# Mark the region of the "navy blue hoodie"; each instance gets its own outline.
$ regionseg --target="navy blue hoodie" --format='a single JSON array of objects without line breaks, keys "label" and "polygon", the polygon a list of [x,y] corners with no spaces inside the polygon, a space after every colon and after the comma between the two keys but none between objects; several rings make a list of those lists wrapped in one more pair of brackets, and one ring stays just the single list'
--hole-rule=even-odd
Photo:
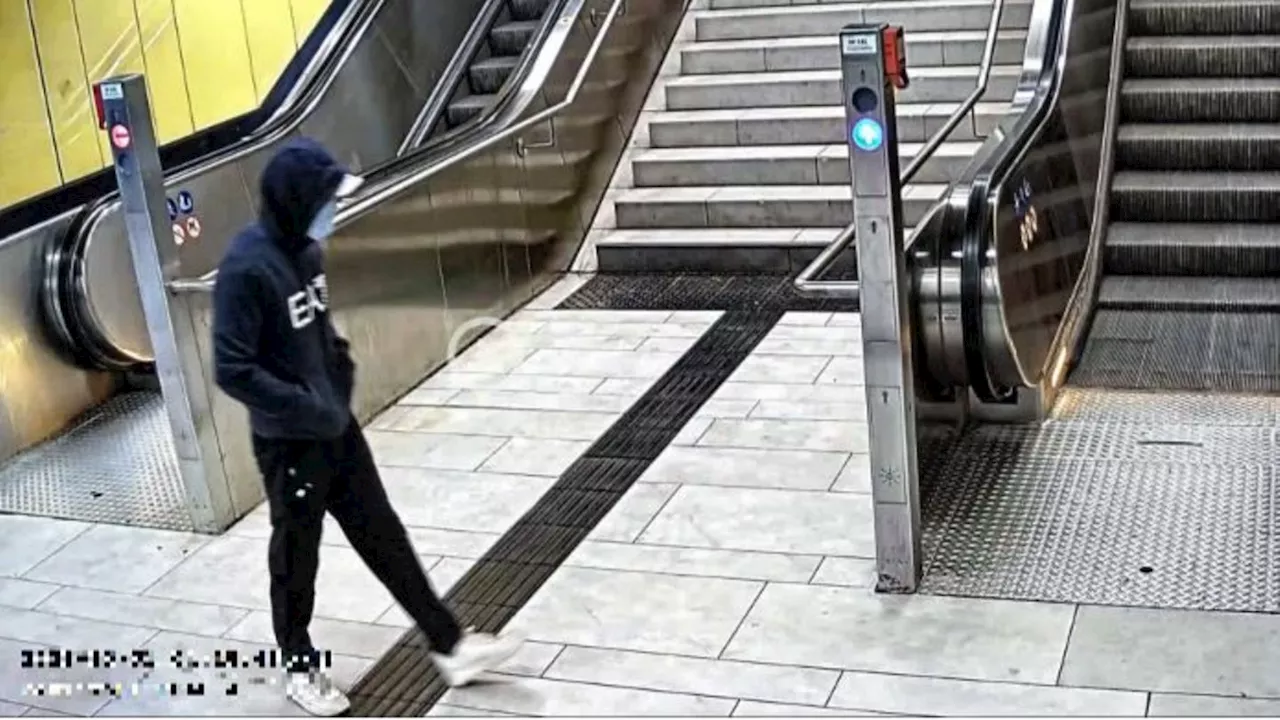
[{"label": "navy blue hoodie", "polygon": [[293,140],[276,153],[263,172],[261,180],[260,219],[236,236],[219,266],[214,297],[213,345],[216,383],[227,394],[248,407],[252,432],[263,438],[332,439],[344,434],[349,422],[354,370],[347,342],[336,334],[328,312],[328,294],[322,248],[306,234],[316,215],[335,194],[347,172],[319,144],[309,140]]}]

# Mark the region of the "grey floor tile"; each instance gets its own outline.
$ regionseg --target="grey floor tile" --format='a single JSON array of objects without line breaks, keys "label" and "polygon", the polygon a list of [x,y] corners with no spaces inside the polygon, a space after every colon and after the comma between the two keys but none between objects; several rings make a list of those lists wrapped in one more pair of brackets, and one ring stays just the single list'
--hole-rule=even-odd
[{"label": "grey floor tile", "polygon": [[0,515],[0,576],[17,577],[25,573],[91,527],[85,523],[16,515]]},{"label": "grey floor tile", "polygon": [[508,438],[478,435],[462,435],[445,433],[382,431],[371,430],[365,432],[378,467],[412,467],[462,471],[475,470],[503,446]]},{"label": "grey floor tile", "polygon": [[591,539],[624,542],[632,542],[641,534],[675,492],[678,486],[673,484],[637,483],[629,489],[606,516],[587,536]]},{"label": "grey floor tile", "polygon": [[[269,579],[266,560],[266,541],[224,535],[209,543],[147,590],[146,596],[264,610],[269,609],[268,589]],[[317,587],[316,615],[322,617],[371,623],[393,604],[391,596],[376,579],[352,549],[326,546],[322,551]],[[210,583],[209,578],[218,578],[220,582]]]},{"label": "grey floor tile", "polygon": [[427,528],[409,528],[411,540],[418,554],[425,556],[439,556],[475,559],[481,557],[501,536],[500,532],[485,533]]},{"label": "grey floor tile", "polygon": [[591,446],[590,442],[582,441],[512,438],[480,467],[480,471],[496,473],[508,473],[554,477],[559,476]]},{"label": "grey floor tile", "polygon": [[822,555],[874,557],[874,527],[871,504],[865,496],[805,491],[694,486],[680,488],[641,536],[639,542],[666,545]]},{"label": "grey floor tile", "polygon": [[494,408],[520,410],[550,410],[554,411],[622,413],[632,404],[628,398],[603,394],[587,394],[583,393],[487,390],[462,390],[447,403],[459,407]]},{"label": "grey floor tile", "polygon": [[437,702],[427,714],[426,717],[520,717],[514,713],[506,713],[490,710],[481,710]]},{"label": "grey floor tile", "polygon": [[[333,620],[324,618],[314,618],[310,626],[310,633],[317,648],[338,654],[358,657],[377,658],[389,650],[402,633],[399,629],[380,625]],[[264,611],[254,611],[225,633],[225,638],[257,644],[275,645],[271,614]]]},{"label": "grey floor tile", "polygon": [[504,474],[422,470],[414,468],[386,468],[382,474],[389,498],[406,525],[476,532],[503,533],[530,508],[554,482],[554,478]]},{"label": "grey floor tile", "polygon": [[745,419],[717,419],[697,441],[698,446],[758,449],[780,449],[864,453],[868,450],[867,424],[841,421]]},{"label": "grey floor tile", "polygon": [[830,420],[866,423],[868,419],[865,401],[860,396],[856,399],[837,401],[813,401],[763,400],[752,410],[749,417],[764,419],[799,420]]},{"label": "grey floor tile", "polygon": [[1061,675],[1064,685],[1171,692],[1262,697],[1280,697],[1280,677],[1274,670],[1280,639],[1280,617],[1273,615],[1087,606],[1080,607]]},{"label": "grey floor tile", "polygon": [[77,537],[27,573],[26,579],[78,587],[132,593],[141,592],[209,541],[207,537],[192,534],[123,526],[98,525]]},{"label": "grey floor tile", "polygon": [[810,357],[752,354],[745,359],[729,377],[728,382],[741,383],[761,382],[808,385],[814,383],[831,359],[824,356]]},{"label": "grey floor tile", "polygon": [[547,411],[543,410],[514,410],[489,408],[431,407],[421,406],[410,409],[398,426],[402,431],[430,432],[465,435],[480,435],[505,438],[514,437],[559,440],[580,440],[593,441],[609,427],[616,418],[616,413]]},{"label": "grey floor tile", "polygon": [[989,682],[855,672],[845,672],[829,701],[829,707],[867,710],[915,716],[954,716],[958,717],[989,716],[1055,717],[1070,716],[1097,717],[1141,717],[1146,713],[1147,693],[1056,687],[1015,683]]},{"label": "grey floor tile", "polygon": [[[455,389],[418,387],[397,401],[397,406],[408,406],[417,405],[440,406],[446,405],[449,399],[455,396],[462,391]],[[381,427],[376,419],[366,430],[378,429]]]},{"label": "grey floor tile", "polygon": [[732,711],[734,700],[628,689],[528,678],[514,678],[508,681],[477,685],[449,691],[441,702],[478,709],[547,717],[582,716],[627,716],[703,716],[726,717]]},{"label": "grey floor tile", "polygon": [[850,456],[848,461],[842,469],[831,489],[836,492],[872,494],[870,461],[869,454],[863,453],[855,453]]},{"label": "grey floor tile", "polygon": [[871,589],[875,587],[877,577],[874,558],[861,558],[828,556],[824,558],[810,581],[813,584]]},{"label": "grey floor tile", "polygon": [[447,369],[434,375],[423,383],[421,387],[445,390],[502,390],[559,393],[591,394],[603,381],[598,378],[589,378],[524,374],[516,375],[501,373],[472,373],[458,372]]},{"label": "grey floor tile", "polygon": [[1149,717],[1273,717],[1280,716],[1280,699],[1265,699],[1196,695],[1155,693],[1151,695],[1148,713]]},{"label": "grey floor tile", "polygon": [[858,357],[837,356],[833,358],[816,380],[817,384],[824,385],[846,385],[859,386],[864,385],[865,372],[862,359]]},{"label": "grey floor tile", "polygon": [[500,343],[486,343],[482,340],[466,350],[461,356],[450,361],[447,367],[451,372],[507,373],[524,363],[537,350],[524,346],[504,346]]},{"label": "grey floor tile", "polygon": [[695,446],[707,432],[715,421],[715,418],[696,415],[686,423],[672,440],[669,446]]},{"label": "grey floor tile", "polygon": [[713,657],[718,655],[760,591],[761,583],[713,578],[700,578],[567,567],[560,568],[513,620],[513,626],[524,630],[533,639],[545,642]]},{"label": "grey floor tile", "polygon": [[708,485],[825,490],[829,488],[848,459],[847,453],[836,452],[669,446],[643,474],[641,482],[664,482],[694,485]]},{"label": "grey floor tile", "polygon": [[23,609],[32,609],[59,589],[60,585],[43,583],[11,578],[0,578],[0,606],[12,607]]},{"label": "grey floor tile", "polygon": [[133,625],[62,616],[41,611],[0,608],[0,638],[32,644],[80,650],[98,648],[109,649],[120,652],[139,646],[156,633],[154,629]]},{"label": "grey floor tile", "polygon": [[576,377],[623,378],[647,379],[661,377],[679,358],[681,353],[540,349],[512,372],[519,374],[564,375]]},{"label": "grey floor tile", "polygon": [[632,402],[642,396],[654,383],[655,379],[612,378],[604,379],[592,394],[600,395],[617,396],[628,398]]},{"label": "grey floor tile", "polygon": [[835,312],[827,323],[828,327],[861,327],[861,322],[860,313],[854,312]]},{"label": "grey floor tile", "polygon": [[621,324],[646,324],[663,323],[671,319],[672,311],[666,310],[623,310],[601,309],[565,309],[537,310],[530,309],[519,312],[513,319],[543,322],[572,322],[598,325]]},{"label": "grey floor tile", "polygon": [[17,717],[31,709],[30,706],[7,702],[0,701],[0,717]]},{"label": "grey floor tile", "polygon": [[876,715],[872,713],[801,705],[785,704],[743,700],[738,704],[733,713],[733,717],[850,717]]},{"label": "grey floor tile", "polygon": [[64,588],[45,600],[37,609],[51,614],[154,628],[164,630],[219,637],[247,615],[248,611],[242,608],[203,604],[126,594],[75,588]]},{"label": "grey floor tile", "polygon": [[574,647],[568,647],[545,674],[546,678],[613,686],[630,687],[680,693],[814,705],[820,705],[826,701],[840,676],[837,671],[682,657],[670,655]]},{"label": "grey floor tile", "polygon": [[[789,337],[772,335],[763,339],[754,352],[764,355],[806,357],[861,356],[861,341],[857,338],[851,339],[808,337]],[[807,330],[827,330],[827,328],[803,328]]]},{"label": "grey floor tile", "polygon": [[702,404],[697,411],[697,415],[705,417],[718,418],[730,418],[745,419],[752,411],[759,402],[754,400],[740,400],[717,398],[713,397]]},{"label": "grey floor tile", "polygon": [[[220,638],[214,639],[175,633],[162,633],[147,643],[157,659],[156,668],[141,685],[142,695],[114,700],[100,712],[100,716],[303,716],[303,712],[287,699],[280,670],[253,666],[232,670],[211,666],[219,659],[225,664],[235,652],[238,660],[252,659],[257,652],[273,650],[270,646]],[[372,661],[368,659],[333,655],[333,665],[328,671],[337,685],[346,689]],[[175,696],[160,691],[163,685],[177,682],[182,689],[189,683],[204,685],[204,696],[184,693]]]},{"label": "grey floor tile", "polygon": [[725,652],[723,658],[843,669],[1048,684],[1054,684],[1072,620],[1073,607],[1065,605],[925,596],[879,596],[867,590],[807,585],[769,584]]},{"label": "grey floor tile", "polygon": [[120,662],[111,667],[93,665],[88,663],[70,668],[53,668],[47,667],[23,668],[19,660],[23,650],[34,650],[36,645],[81,650],[98,649],[126,653],[142,648],[154,631],[147,631],[142,637],[126,631],[118,640],[95,644],[92,637],[63,633],[59,639],[21,640],[0,639],[0,654],[5,660],[0,666],[0,700],[11,706],[37,707],[47,715],[50,711],[82,716],[92,715],[111,701],[108,687],[117,683],[129,686],[143,674],[144,669]]},{"label": "grey floor tile", "polygon": [[34,707],[24,712],[22,717],[26,718],[35,717],[78,717],[70,713],[60,712],[38,707]]},{"label": "grey floor tile", "polygon": [[809,385],[774,382],[748,382],[730,381],[723,384],[717,391],[715,396],[728,399],[754,399],[763,401],[801,403],[806,405],[834,401],[855,403],[861,401],[865,407],[865,390],[857,387],[841,388],[833,388],[828,385]]},{"label": "grey floor tile", "polygon": [[819,557],[776,553],[750,552],[720,549],[673,547],[589,540],[580,545],[565,562],[567,566],[663,573],[668,574],[766,581],[805,582],[813,573],[819,562]]}]

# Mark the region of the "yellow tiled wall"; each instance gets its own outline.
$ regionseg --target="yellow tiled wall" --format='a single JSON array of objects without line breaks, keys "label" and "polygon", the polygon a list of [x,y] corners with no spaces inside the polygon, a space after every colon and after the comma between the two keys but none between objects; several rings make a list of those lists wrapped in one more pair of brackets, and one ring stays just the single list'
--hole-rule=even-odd
[{"label": "yellow tiled wall", "polygon": [[167,143],[256,108],[328,6],[329,0],[0,0],[0,102],[6,111],[0,117],[0,160],[7,168],[23,167],[23,173],[0,173],[0,208],[19,202],[103,168],[110,157],[104,134],[96,127],[90,85],[115,73],[146,72],[160,142]]}]

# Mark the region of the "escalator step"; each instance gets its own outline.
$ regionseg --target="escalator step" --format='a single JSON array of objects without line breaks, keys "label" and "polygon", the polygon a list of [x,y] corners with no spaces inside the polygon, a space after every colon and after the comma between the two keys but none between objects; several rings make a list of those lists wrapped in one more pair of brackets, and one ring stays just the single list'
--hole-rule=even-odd
[{"label": "escalator step", "polygon": [[1125,71],[1128,77],[1272,77],[1280,74],[1280,35],[1179,36],[1163,36],[1131,37],[1126,42]]},{"label": "escalator step", "polygon": [[521,55],[536,32],[540,24],[540,20],[529,20],[504,23],[493,28],[489,35],[491,51],[496,55],[511,55],[516,56]]},{"label": "escalator step", "polygon": [[508,0],[512,16],[517,20],[535,20],[541,18],[551,5],[551,0]]},{"label": "escalator step", "polygon": [[1280,167],[1280,125],[1272,123],[1240,124],[1208,123],[1152,123],[1123,125],[1118,129],[1116,152],[1116,168],[1123,170],[1266,170]]},{"label": "escalator step", "polygon": [[483,112],[496,98],[492,95],[471,95],[450,103],[447,110],[447,119],[450,126],[455,127],[463,124]]},{"label": "escalator step", "polygon": [[492,95],[497,93],[514,71],[519,61],[519,55],[513,56],[497,56],[488,58],[472,64],[469,69],[469,75],[472,91],[479,95]]},{"label": "escalator step", "polygon": [[1280,34],[1280,3],[1263,0],[1131,0],[1129,19],[1129,31],[1132,36],[1153,35],[1185,35]]},{"label": "escalator step", "polygon": [[1122,115],[1126,122],[1273,122],[1280,117],[1280,78],[1216,78],[1195,77],[1191,78],[1158,78],[1126,79],[1121,89]]},{"label": "escalator step", "polygon": [[1111,219],[1116,222],[1239,222],[1280,223],[1280,172],[1203,171],[1121,171],[1114,175],[1111,194]]},{"label": "escalator step", "polygon": [[1280,280],[1265,278],[1203,277],[1156,277],[1110,276],[1103,278],[1098,295],[1098,308],[1111,310],[1258,313],[1273,313],[1280,310]]},{"label": "escalator step", "polygon": [[1280,277],[1280,226],[1263,224],[1135,223],[1110,224],[1105,248],[1104,272],[1109,275],[1154,276],[1160,275],[1177,276]]}]

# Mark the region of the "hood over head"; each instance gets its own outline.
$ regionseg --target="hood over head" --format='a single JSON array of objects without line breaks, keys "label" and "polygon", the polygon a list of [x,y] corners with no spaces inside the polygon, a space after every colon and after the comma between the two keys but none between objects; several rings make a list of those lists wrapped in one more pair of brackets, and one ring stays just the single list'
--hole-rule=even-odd
[{"label": "hood over head", "polygon": [[339,164],[319,143],[307,138],[298,138],[288,142],[276,152],[262,173],[260,185],[261,200],[260,217],[261,224],[271,237],[288,249],[296,252],[307,246],[312,240],[306,236],[309,226],[323,206],[336,197],[351,193],[361,182]]}]

